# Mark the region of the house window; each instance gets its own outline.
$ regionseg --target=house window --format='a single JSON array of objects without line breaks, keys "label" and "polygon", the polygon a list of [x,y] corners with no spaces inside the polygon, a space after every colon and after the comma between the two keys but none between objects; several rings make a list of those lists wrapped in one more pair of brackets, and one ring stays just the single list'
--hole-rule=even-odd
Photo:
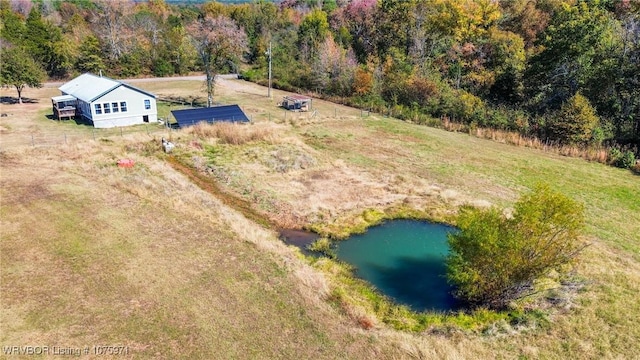
[{"label": "house window", "polygon": [[118,102],[114,102],[110,105],[112,105],[112,109],[113,113],[115,113],[119,112]]},{"label": "house window", "polygon": [[101,104],[94,104],[95,109],[95,113],[96,115],[101,114],[102,114],[102,111]]},{"label": "house window", "polygon": [[120,108],[121,112],[127,112],[127,106],[126,102],[120,102]]},{"label": "house window", "polygon": [[147,110],[151,109],[150,100],[146,99],[144,100],[145,110]]},{"label": "house window", "polygon": [[107,114],[111,112],[110,109],[110,104],[108,103],[104,103],[103,106],[105,115],[106,114]]}]

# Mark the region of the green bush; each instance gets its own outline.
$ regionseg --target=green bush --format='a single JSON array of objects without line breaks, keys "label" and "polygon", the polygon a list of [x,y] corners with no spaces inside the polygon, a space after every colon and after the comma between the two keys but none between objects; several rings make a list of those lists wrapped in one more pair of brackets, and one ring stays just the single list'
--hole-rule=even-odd
[{"label": "green bush", "polygon": [[609,149],[608,159],[608,163],[617,167],[628,169],[632,169],[635,165],[636,160],[635,153],[631,150],[627,150],[623,152],[623,151],[618,148],[613,148]]},{"label": "green bush", "polygon": [[246,70],[241,73],[242,78],[248,81],[255,82],[259,81],[258,80],[263,78],[262,73],[265,71],[261,69],[250,69]]},{"label": "green bush", "polygon": [[554,192],[547,186],[537,186],[533,192],[522,197],[515,205],[513,217],[506,217],[497,207],[485,210],[464,206],[459,213],[457,225],[461,231],[449,235],[449,242],[451,253],[447,260],[447,275],[449,282],[456,286],[455,295],[471,305],[485,306],[495,309],[503,308],[513,301],[533,292],[533,282],[554,269],[561,271],[562,266],[572,261],[583,247],[578,238],[584,222],[583,207],[562,194]]},{"label": "green bush", "polygon": [[563,104],[560,110],[552,120],[549,125],[549,131],[554,139],[566,144],[575,144],[579,145],[589,143],[592,139],[592,135],[594,131],[600,124],[600,120],[595,110],[587,98],[578,93]]},{"label": "green bush", "polygon": [[599,126],[594,129],[593,130],[591,140],[591,144],[597,146],[601,146],[606,136],[604,130]]},{"label": "green bush", "polygon": [[454,116],[462,122],[466,124],[473,122],[480,124],[485,124],[486,110],[485,103],[478,97],[472,94],[462,90],[459,90],[454,109]]},{"label": "green bush", "polygon": [[630,169],[635,165],[636,159],[634,152],[630,150],[626,150],[620,159],[617,165],[619,167],[626,169]]},{"label": "green bush", "polygon": [[617,166],[617,165],[621,160],[623,155],[621,150],[618,148],[614,147],[609,150],[608,157],[608,162],[609,164]]},{"label": "green bush", "polygon": [[153,62],[153,70],[154,76],[161,77],[163,77],[173,75],[174,71],[174,69],[171,63],[164,59],[160,58]]},{"label": "green bush", "polygon": [[502,107],[497,108],[489,109],[488,108],[486,121],[482,126],[496,129],[505,130],[513,130],[514,127],[511,120],[510,121],[511,115],[507,109]]}]

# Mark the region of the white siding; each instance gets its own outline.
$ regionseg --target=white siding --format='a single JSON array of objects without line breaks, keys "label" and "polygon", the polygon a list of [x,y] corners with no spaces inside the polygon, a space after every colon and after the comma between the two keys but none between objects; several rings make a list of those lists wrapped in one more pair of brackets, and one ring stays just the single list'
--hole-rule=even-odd
[{"label": "white siding", "polygon": [[[157,122],[157,114],[156,99],[153,97],[122,85],[93,101],[90,106],[93,123],[96,128],[104,128],[122,126],[126,126],[144,123],[144,116],[148,116],[148,122],[153,123]],[[111,104],[115,102],[119,103],[126,102],[128,111],[124,112],[120,111],[116,112],[105,113],[104,107],[101,114],[95,114],[95,104],[101,104],[101,108],[107,102],[111,111]],[[144,100],[149,100],[150,104],[150,109],[145,109]]]},{"label": "white siding", "polygon": [[92,114],[90,108],[89,109],[89,104],[81,100],[78,100],[77,107],[78,111],[79,110],[83,117],[90,119],[92,118]]}]

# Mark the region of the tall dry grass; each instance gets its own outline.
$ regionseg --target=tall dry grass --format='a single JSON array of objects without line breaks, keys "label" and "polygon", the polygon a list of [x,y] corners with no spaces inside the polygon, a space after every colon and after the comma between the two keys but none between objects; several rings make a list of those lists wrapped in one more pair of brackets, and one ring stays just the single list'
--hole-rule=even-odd
[{"label": "tall dry grass", "polygon": [[582,158],[589,161],[593,161],[609,165],[610,159],[609,160],[610,147],[579,146],[575,145],[565,145],[552,141],[543,141],[537,138],[525,136],[516,132],[488,128],[472,127],[459,123],[450,121],[446,116],[441,121],[442,126],[445,130],[453,132],[468,132],[469,134],[477,137],[511,145],[536,149],[554,153],[565,156],[578,158]]},{"label": "tall dry grass", "polygon": [[225,122],[220,122],[212,124],[201,123],[186,129],[185,132],[203,138],[217,138],[220,142],[233,145],[241,145],[251,142],[264,141],[272,144],[276,138],[276,131],[275,127],[265,123],[249,125]]}]

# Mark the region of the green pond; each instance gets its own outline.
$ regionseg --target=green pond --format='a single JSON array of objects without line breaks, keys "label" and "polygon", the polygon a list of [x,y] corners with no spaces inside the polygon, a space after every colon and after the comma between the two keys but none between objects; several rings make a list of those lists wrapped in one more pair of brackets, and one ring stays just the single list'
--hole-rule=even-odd
[{"label": "green pond", "polygon": [[444,312],[457,309],[459,306],[451,294],[452,289],[446,281],[446,269],[445,260],[449,250],[447,242],[447,233],[455,231],[454,227],[445,225],[413,220],[393,220],[371,228],[366,233],[353,236],[337,245],[337,258],[355,267],[357,276],[369,282],[382,293],[398,303],[406,305],[415,311],[439,311]]}]

